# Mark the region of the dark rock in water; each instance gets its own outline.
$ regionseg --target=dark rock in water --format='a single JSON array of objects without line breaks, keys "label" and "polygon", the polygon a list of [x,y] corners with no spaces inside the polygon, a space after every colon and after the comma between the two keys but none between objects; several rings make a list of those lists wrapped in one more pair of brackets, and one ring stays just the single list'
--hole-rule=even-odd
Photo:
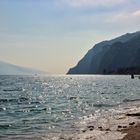
[{"label": "dark rock in water", "polygon": [[131,74],[131,79],[134,79],[134,74]]}]

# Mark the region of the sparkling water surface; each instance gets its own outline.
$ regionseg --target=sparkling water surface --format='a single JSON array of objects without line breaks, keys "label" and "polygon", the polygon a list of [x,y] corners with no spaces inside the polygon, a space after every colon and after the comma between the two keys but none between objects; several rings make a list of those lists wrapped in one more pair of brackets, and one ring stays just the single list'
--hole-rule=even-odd
[{"label": "sparkling water surface", "polygon": [[140,99],[140,79],[137,78],[133,80],[128,76],[104,76],[98,75],[94,76],[71,76],[73,75],[67,76],[60,75],[58,76],[0,76],[0,139],[8,137],[6,136],[23,135],[31,135],[35,134],[42,135],[42,134],[54,136],[60,133],[75,133],[79,128],[75,125],[81,117],[96,114],[98,111],[98,116],[101,110],[107,110],[113,108],[122,104],[126,103]]}]

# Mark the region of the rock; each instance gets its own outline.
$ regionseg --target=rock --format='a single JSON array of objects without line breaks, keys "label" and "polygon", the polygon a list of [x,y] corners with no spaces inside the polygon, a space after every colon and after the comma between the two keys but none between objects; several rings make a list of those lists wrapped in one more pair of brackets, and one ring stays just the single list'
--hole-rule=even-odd
[{"label": "rock", "polygon": [[88,130],[92,131],[95,129],[91,128]]},{"label": "rock", "polygon": [[87,126],[87,128],[92,129],[94,129],[94,126]]},{"label": "rock", "polygon": [[106,128],[106,131],[110,131],[109,127],[107,130]]},{"label": "rock", "polygon": [[123,126],[123,128],[127,128],[127,126]]},{"label": "rock", "polygon": [[94,129],[94,126],[87,126],[87,128],[91,131],[95,130]]},{"label": "rock", "polygon": [[130,123],[128,124],[130,125],[134,125],[136,123],[134,122]]},{"label": "rock", "polygon": [[118,125],[118,128],[122,128],[122,126],[120,125]]},{"label": "rock", "polygon": [[102,131],[103,130],[102,126],[97,127]]}]

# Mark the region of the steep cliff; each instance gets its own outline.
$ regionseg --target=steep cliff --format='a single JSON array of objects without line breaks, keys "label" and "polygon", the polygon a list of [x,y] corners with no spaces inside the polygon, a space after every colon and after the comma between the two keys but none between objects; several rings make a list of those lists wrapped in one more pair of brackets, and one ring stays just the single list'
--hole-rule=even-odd
[{"label": "steep cliff", "polygon": [[83,59],[79,61],[79,62],[75,67],[70,69],[68,72],[68,74],[102,74],[109,73],[112,71],[117,71],[118,69],[140,66],[140,32],[137,32],[133,33],[128,33],[112,40],[108,41],[104,41],[98,44],[97,44],[90,50],[88,52],[84,57]]}]

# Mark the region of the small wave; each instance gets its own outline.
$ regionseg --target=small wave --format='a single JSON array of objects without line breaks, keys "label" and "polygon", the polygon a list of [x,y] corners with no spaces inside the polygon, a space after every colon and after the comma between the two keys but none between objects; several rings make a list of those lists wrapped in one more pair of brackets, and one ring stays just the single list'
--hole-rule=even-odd
[{"label": "small wave", "polygon": [[30,112],[38,112],[47,111],[47,108],[38,108],[40,109],[36,108],[32,108],[34,109],[30,109]]},{"label": "small wave", "polygon": [[133,102],[140,101],[140,99],[124,99],[123,102],[125,103],[129,102]]},{"label": "small wave", "polygon": [[33,107],[32,108],[26,107],[27,108],[23,108],[15,111],[15,113],[29,112],[38,113],[45,112],[49,110],[47,108],[43,108]]},{"label": "small wave", "polygon": [[71,97],[69,97],[68,100],[74,100],[78,98],[73,96]]},{"label": "small wave", "polygon": [[34,104],[36,105],[42,103],[38,101],[32,101],[29,103]]},{"label": "small wave", "polygon": [[3,103],[8,101],[8,99],[0,99],[0,103]]},{"label": "small wave", "polygon": [[0,112],[3,111],[7,110],[6,109],[5,106],[4,108],[0,108]]},{"label": "small wave", "polygon": [[26,97],[21,97],[17,100],[21,102],[24,101],[28,101],[30,99]]},{"label": "small wave", "polygon": [[92,106],[96,107],[100,107],[98,108],[105,107],[113,107],[117,105],[112,104],[114,105],[108,104],[95,104]]},{"label": "small wave", "polygon": [[2,124],[4,125],[0,125],[0,129],[9,129],[10,126],[11,128],[11,125],[7,124]]},{"label": "small wave", "polygon": [[15,88],[11,89],[4,89],[2,90],[6,92],[19,91],[23,91],[23,89],[21,88]]},{"label": "small wave", "polygon": [[21,97],[19,98],[15,99],[17,98],[7,99],[0,99],[0,103],[12,103],[21,102],[19,103],[24,102],[29,100],[29,99],[25,97]]}]

